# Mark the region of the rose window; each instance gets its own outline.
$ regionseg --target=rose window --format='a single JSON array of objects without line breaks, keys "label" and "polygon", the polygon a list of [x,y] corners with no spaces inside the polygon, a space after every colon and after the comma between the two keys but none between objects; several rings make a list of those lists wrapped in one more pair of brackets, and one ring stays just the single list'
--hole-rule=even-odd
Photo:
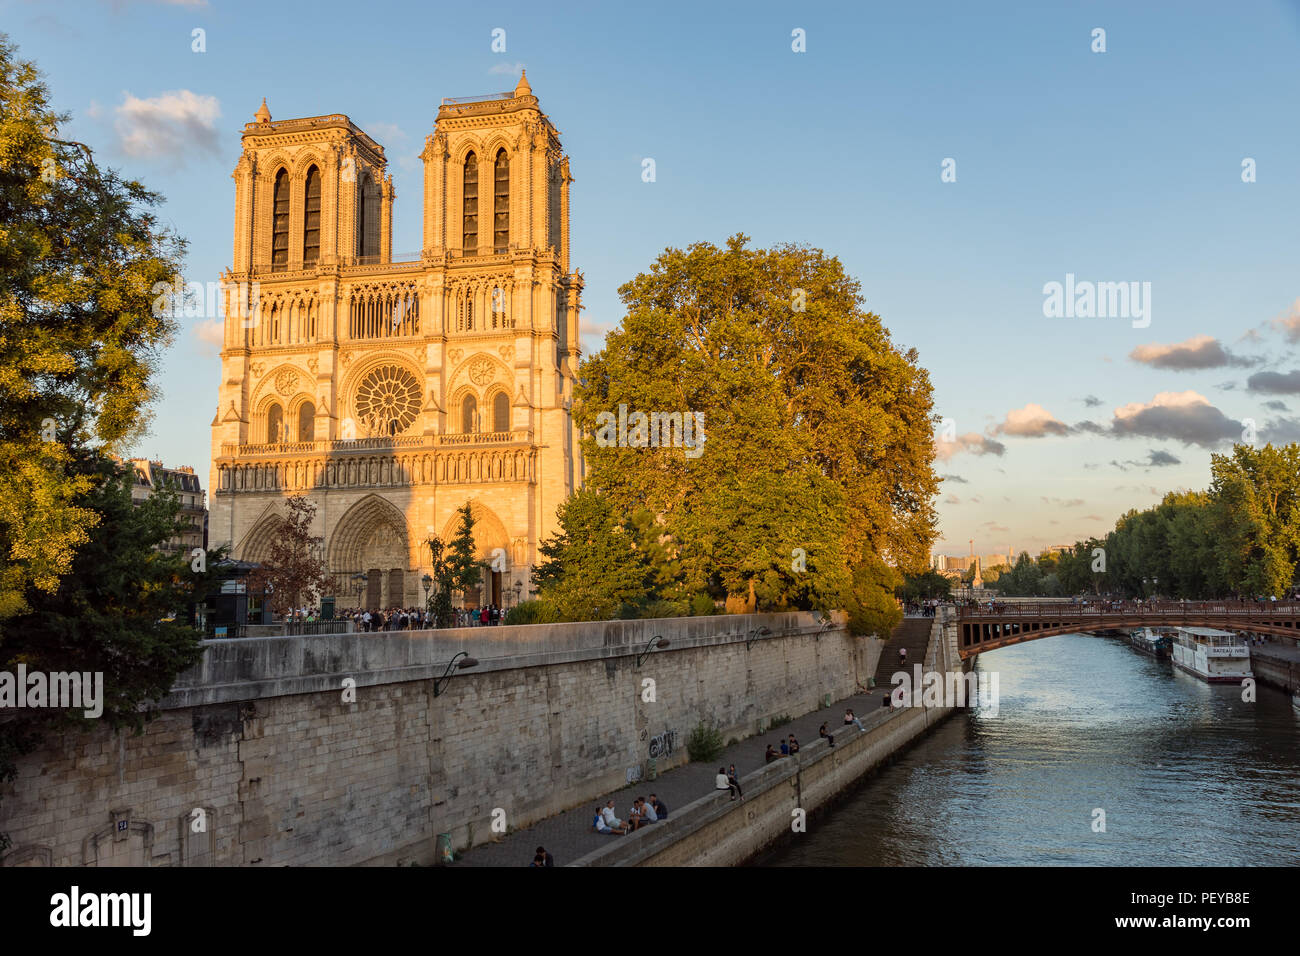
[{"label": "rose window", "polygon": [[418,415],[421,391],[414,376],[408,371],[395,367],[382,367],[367,374],[358,387],[355,402],[361,433],[373,436],[391,436],[403,433]]}]

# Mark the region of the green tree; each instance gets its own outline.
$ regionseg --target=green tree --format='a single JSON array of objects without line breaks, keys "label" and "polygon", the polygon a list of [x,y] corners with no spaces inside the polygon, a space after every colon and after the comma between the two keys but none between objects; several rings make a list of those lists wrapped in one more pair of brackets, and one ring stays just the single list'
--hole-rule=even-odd
[{"label": "green tree", "polygon": [[473,535],[474,520],[471,504],[467,503],[456,511],[459,519],[455,535],[449,543],[436,536],[429,541],[431,556],[431,576],[434,582],[433,590],[426,603],[434,619],[434,626],[440,628],[450,627],[453,622],[452,592],[458,590],[463,592],[478,585],[481,580],[481,570],[476,556]]},{"label": "green tree", "polygon": [[177,281],[185,243],[161,226],[150,209],[161,197],[97,164],[89,147],[59,136],[58,129],[69,118],[50,109],[50,94],[33,64],[19,59],[7,37],[0,35],[0,302],[0,625],[29,608],[32,589],[51,595],[72,566],[78,548],[88,543],[99,515],[85,504],[95,473],[84,468],[83,448],[117,451],[140,432],[155,392],[151,377],[177,326],[170,316],[153,312],[153,285]]},{"label": "green tree", "polygon": [[650,588],[653,572],[645,551],[639,547],[634,527],[619,520],[609,498],[590,488],[585,488],[572,495],[558,510],[559,531],[540,545],[542,560],[532,574],[541,601],[554,609],[560,621],[582,621],[636,616],[636,609],[653,597]]},{"label": "green tree", "polygon": [[[732,609],[846,606],[854,573],[878,557],[903,570],[922,570],[935,532],[931,386],[914,353],[896,349],[877,316],[863,310],[858,283],[822,251],[790,245],[753,251],[739,234],[720,249],[707,242],[665,251],[649,269],[619,289],[628,314],[600,351],[583,361],[574,414],[583,431],[589,483],[618,516],[648,510],[675,563],[676,590],[726,596]],[[646,446],[649,433],[628,428],[626,444],[610,443],[611,417],[651,412],[682,413],[708,433],[703,449]]]},{"label": "green tree", "polygon": [[[86,542],[77,549],[68,570],[52,593],[30,583],[23,602],[28,610],[10,619],[0,637],[0,671],[14,673],[20,663],[30,672],[103,673],[103,721],[115,729],[137,731],[157,713],[156,702],[169,691],[177,674],[200,659],[199,634],[184,622],[186,610],[203,597],[212,578],[212,567],[196,574],[188,557],[169,554],[156,547],[186,530],[175,496],[162,491],[136,505],[131,500],[134,470],[102,456],[77,458],[70,464],[89,479],[87,490],[72,500],[74,505],[96,514]],[[88,728],[83,712],[38,708],[10,710],[0,722],[0,780],[13,779],[15,758],[36,748],[48,735]]]},{"label": "green tree", "polygon": [[[896,593],[900,600],[907,602],[914,602],[938,598],[947,599],[951,592],[951,582],[947,577],[931,568],[919,574],[905,575]],[[989,580],[988,575],[993,569],[985,573],[985,581]]]},{"label": "green tree", "polygon": [[1219,572],[1233,591],[1248,596],[1282,595],[1295,586],[1297,565],[1300,561],[1300,445],[1292,444],[1279,448],[1236,445],[1231,455],[1212,455],[1211,462],[1212,483],[1209,494],[1217,506],[1213,526],[1219,542]]}]

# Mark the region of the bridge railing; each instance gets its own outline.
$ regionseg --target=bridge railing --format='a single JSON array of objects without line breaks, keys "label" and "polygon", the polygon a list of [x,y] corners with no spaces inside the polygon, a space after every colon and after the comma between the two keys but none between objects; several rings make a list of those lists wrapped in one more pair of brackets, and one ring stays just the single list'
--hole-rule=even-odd
[{"label": "bridge railing", "polygon": [[1292,600],[1263,602],[1257,601],[1225,600],[1196,602],[1168,601],[1108,601],[1071,604],[1046,604],[1008,601],[976,606],[958,606],[957,611],[959,621],[1058,620],[1085,620],[1103,622],[1108,619],[1157,618],[1168,620],[1186,620],[1216,617],[1240,619],[1286,617],[1300,616],[1300,604]]}]

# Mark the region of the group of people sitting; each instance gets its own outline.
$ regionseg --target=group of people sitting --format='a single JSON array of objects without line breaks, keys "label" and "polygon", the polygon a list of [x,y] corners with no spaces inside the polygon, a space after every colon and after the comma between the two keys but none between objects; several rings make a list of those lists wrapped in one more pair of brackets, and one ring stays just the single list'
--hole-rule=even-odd
[{"label": "group of people sitting", "polygon": [[781,741],[779,753],[772,744],[768,744],[765,755],[765,762],[769,763],[776,759],[785,756],[792,756],[798,753],[799,749],[799,744],[794,735],[790,734],[787,740]]},{"label": "group of people sitting", "polygon": [[623,835],[633,832],[644,825],[666,819],[668,814],[668,807],[652,793],[649,798],[637,797],[632,805],[627,821],[619,819],[614,808],[614,800],[610,799],[603,807],[597,807],[592,827],[593,831],[598,833]]}]

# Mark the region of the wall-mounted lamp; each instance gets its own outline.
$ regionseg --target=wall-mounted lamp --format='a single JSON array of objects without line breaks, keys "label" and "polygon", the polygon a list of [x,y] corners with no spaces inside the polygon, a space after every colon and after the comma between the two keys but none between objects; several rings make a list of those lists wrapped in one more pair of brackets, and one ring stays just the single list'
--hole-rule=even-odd
[{"label": "wall-mounted lamp", "polygon": [[751,648],[753,644],[761,637],[768,636],[772,633],[770,629],[765,626],[754,629],[751,629],[747,637],[746,644],[747,650]]},{"label": "wall-mounted lamp", "polygon": [[636,662],[636,668],[639,668],[643,662],[653,650],[669,646],[670,642],[661,636],[657,635],[649,640],[645,648],[639,655]]},{"label": "wall-mounted lamp", "polygon": [[463,669],[477,666],[479,662],[468,655],[468,652],[462,651],[452,658],[442,676],[434,680],[434,696],[438,697],[452,677],[454,669]]}]

